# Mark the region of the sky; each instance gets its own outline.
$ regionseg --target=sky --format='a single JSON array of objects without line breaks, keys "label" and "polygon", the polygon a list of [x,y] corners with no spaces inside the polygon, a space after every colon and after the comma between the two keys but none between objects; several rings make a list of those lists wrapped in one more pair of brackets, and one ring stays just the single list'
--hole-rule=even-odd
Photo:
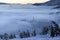
[{"label": "sky", "polygon": [[12,3],[19,3],[23,4],[32,3],[42,3],[47,1],[49,0],[0,0],[0,2]]}]

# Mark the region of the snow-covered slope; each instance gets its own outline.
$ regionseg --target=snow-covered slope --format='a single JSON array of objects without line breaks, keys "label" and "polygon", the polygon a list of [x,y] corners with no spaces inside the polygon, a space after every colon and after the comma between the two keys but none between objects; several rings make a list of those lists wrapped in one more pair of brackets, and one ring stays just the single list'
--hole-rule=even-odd
[{"label": "snow-covered slope", "polygon": [[53,38],[46,35],[44,35],[40,36],[42,35],[34,37],[27,38],[19,39],[20,38],[12,39],[10,40],[60,40],[60,37],[55,37]]},{"label": "snow-covered slope", "polygon": [[[50,25],[52,20],[56,21],[58,25],[59,24],[60,26],[60,21],[59,23],[60,17],[59,19],[60,15],[60,14],[49,14],[51,13],[55,13],[59,11],[58,9],[52,9],[52,7],[50,6],[40,6],[26,5],[0,5],[0,34],[9,33],[18,33],[18,31],[24,31],[29,30],[30,32],[34,30],[36,30],[37,33],[40,33],[43,27],[46,27]],[[33,40],[36,38],[32,38]],[[16,40],[15,39],[12,39],[12,40]],[[18,40],[20,39],[16,39],[17,40]],[[37,39],[39,40],[39,38]]]},{"label": "snow-covered slope", "polygon": [[[17,31],[22,29],[26,30],[24,29],[32,29],[33,27],[33,30],[36,26],[38,28],[46,25],[49,24],[50,19],[51,20],[55,20],[57,15],[49,15],[49,13],[53,12],[57,12],[59,10],[55,9],[50,9],[53,7],[50,7],[46,6],[48,7],[44,6],[43,7],[41,6],[36,7],[38,6],[32,6],[31,8],[31,5],[16,5],[18,6],[14,5],[15,6],[11,5],[0,5],[0,33],[3,33],[8,32],[8,33],[12,31],[13,33],[13,31]],[[16,7],[16,8],[13,7],[17,6]],[[22,8],[20,7],[23,6]],[[26,8],[26,6],[27,6],[27,7]]]}]

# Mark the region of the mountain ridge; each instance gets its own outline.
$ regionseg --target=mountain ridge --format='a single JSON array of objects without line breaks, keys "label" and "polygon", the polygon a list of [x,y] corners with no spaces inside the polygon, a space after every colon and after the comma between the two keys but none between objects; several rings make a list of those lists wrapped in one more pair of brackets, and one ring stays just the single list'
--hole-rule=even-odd
[{"label": "mountain ridge", "polygon": [[43,3],[36,3],[32,5],[44,5],[51,6],[60,5],[60,0],[50,0],[50,1]]}]

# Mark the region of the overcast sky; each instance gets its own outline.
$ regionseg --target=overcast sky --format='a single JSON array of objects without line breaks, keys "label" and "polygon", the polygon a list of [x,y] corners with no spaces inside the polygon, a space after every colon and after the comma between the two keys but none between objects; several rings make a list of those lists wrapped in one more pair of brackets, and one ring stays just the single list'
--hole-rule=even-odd
[{"label": "overcast sky", "polygon": [[29,3],[40,3],[48,1],[49,0],[0,0],[0,2],[12,3],[20,3],[24,4]]}]

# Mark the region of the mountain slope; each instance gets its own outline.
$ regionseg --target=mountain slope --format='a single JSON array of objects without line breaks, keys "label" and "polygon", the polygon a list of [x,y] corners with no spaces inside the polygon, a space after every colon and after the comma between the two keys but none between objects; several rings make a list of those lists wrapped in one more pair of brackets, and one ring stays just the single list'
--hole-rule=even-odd
[{"label": "mountain slope", "polygon": [[46,5],[51,6],[60,5],[60,0],[50,0],[50,1],[43,3],[36,3],[32,5]]}]

